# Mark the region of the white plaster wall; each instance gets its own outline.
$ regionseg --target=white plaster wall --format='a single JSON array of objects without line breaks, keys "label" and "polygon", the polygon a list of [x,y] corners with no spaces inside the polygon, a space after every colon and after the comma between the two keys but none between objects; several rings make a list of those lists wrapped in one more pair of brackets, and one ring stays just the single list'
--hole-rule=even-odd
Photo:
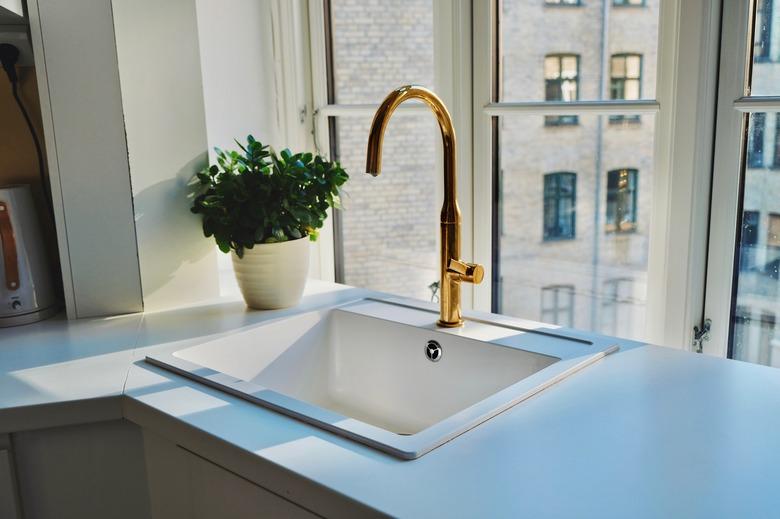
[{"label": "white plaster wall", "polygon": [[196,302],[219,294],[215,248],[202,236],[199,218],[189,212],[192,188],[189,183],[194,173],[206,165],[208,145],[201,73],[195,0],[113,0],[113,6],[122,97],[127,137],[144,304],[147,311]]},{"label": "white plaster wall", "polygon": [[213,241],[202,236],[200,218],[188,212],[194,186],[188,184],[193,175],[214,157],[213,147],[235,148],[234,138],[243,139],[250,133],[263,142],[278,146],[279,134],[275,110],[274,69],[270,0],[166,0],[113,0],[123,104],[126,124],[145,309],[149,311],[184,305],[237,291],[229,257],[218,252]]},{"label": "white plaster wall", "polygon": [[273,48],[270,0],[195,0],[197,16],[205,113],[209,154],[213,159],[213,147],[236,148],[233,138],[244,139],[249,133],[265,144],[279,145],[279,133],[276,122],[274,81]]}]

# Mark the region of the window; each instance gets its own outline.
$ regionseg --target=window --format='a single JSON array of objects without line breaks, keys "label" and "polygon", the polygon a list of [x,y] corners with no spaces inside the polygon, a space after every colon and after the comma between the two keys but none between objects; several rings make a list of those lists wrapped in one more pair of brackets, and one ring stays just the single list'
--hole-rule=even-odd
[{"label": "window", "polygon": [[616,6],[644,6],[645,4],[645,0],[613,0],[613,5]]},{"label": "window", "polygon": [[[659,4],[654,0],[641,12],[609,16],[610,0],[583,3],[583,9],[549,9],[544,0],[508,0],[473,3],[466,13],[465,3],[424,0],[396,0],[384,2],[331,1],[310,3],[311,53],[322,53],[321,41],[328,43],[328,59],[311,59],[316,74],[314,122],[317,145],[342,162],[351,176],[335,230],[337,281],[430,301],[429,285],[438,279],[437,246],[440,181],[437,129],[429,112],[410,102],[402,105],[389,126],[384,151],[385,172],[375,179],[363,175],[366,134],[375,109],[390,89],[411,82],[421,83],[441,93],[455,118],[459,147],[466,156],[459,159],[459,200],[464,219],[462,256],[486,266],[486,281],[479,286],[463,285],[463,306],[523,317],[545,315],[544,319],[597,332],[602,329],[606,280],[629,279],[634,307],[645,305],[655,146],[657,37]],[[641,196],[615,205],[635,223],[635,230],[620,237],[604,233],[607,212],[606,171],[628,164],[643,172]],[[624,48],[641,57],[641,79],[629,72],[621,76],[621,111],[616,112],[610,93],[612,54]],[[471,47],[460,38],[461,47],[434,44],[434,34],[456,35],[467,29],[447,22],[471,19]],[[642,114],[642,124],[626,130],[608,127],[610,114]],[[644,339],[644,313],[631,310],[623,336]],[[638,192],[638,176],[633,175],[634,184],[611,195]],[[577,290],[577,302],[584,311],[574,310],[574,286]],[[458,90],[472,80],[470,95]],[[449,66],[461,59],[470,67]],[[316,69],[326,61],[328,74]],[[554,293],[540,287],[564,287]],[[453,9],[464,9],[463,16],[454,16]],[[407,5],[415,15],[403,14]],[[643,84],[635,96],[637,79]],[[327,99],[320,91],[327,85]]]},{"label": "window", "polygon": [[768,221],[767,238],[766,242],[768,247],[780,247],[780,214],[776,213],[770,213],[768,216]]},{"label": "window", "polygon": [[383,153],[383,172],[377,179],[364,174],[367,135],[373,113],[349,111],[349,106],[370,103],[378,103],[393,89],[412,82],[434,89],[434,61],[433,0],[404,0],[402,8],[389,8],[386,2],[356,2],[348,0],[329,0],[326,15],[329,36],[328,99],[337,107],[348,106],[344,111],[337,110],[322,124],[327,130],[321,139],[330,141],[330,154],[341,162],[351,176],[342,199],[345,211],[336,212],[335,245],[336,281],[356,286],[427,300],[432,298],[432,290],[428,287],[439,278],[437,241],[439,212],[436,202],[436,190],[442,179],[436,170],[438,136],[433,118],[427,113],[408,114],[400,110],[387,129]]},{"label": "window", "polygon": [[766,123],[766,113],[756,113],[751,117],[748,144],[748,166],[752,168],[762,168],[764,165],[764,138]]},{"label": "window", "polygon": [[740,270],[745,271],[753,268],[755,264],[756,246],[758,243],[759,221],[759,211],[749,210],[743,212],[741,235],[740,258]]},{"label": "window", "polygon": [[576,174],[568,172],[549,173],[544,176],[544,224],[543,235],[545,240],[570,239],[575,237],[576,215]]},{"label": "window", "polygon": [[[637,100],[641,98],[641,84],[642,56],[639,54],[616,54],[611,57],[610,68],[610,98],[616,100]],[[629,122],[638,122],[641,116],[635,115],[631,116],[613,115],[609,119],[610,123]]]},{"label": "window", "polygon": [[607,179],[606,232],[632,232],[636,229],[637,217],[637,169],[620,169],[607,172]]},{"label": "window", "polygon": [[580,0],[544,0],[545,4],[548,5],[552,5],[573,6],[577,6],[581,5]]},{"label": "window", "polygon": [[757,0],[755,27],[756,35],[754,39],[754,46],[753,51],[754,61],[767,61],[771,60],[771,39],[774,22],[772,18],[773,4],[773,0]]},{"label": "window", "polygon": [[632,315],[634,307],[633,292],[634,283],[633,279],[619,278],[604,281],[604,293],[602,303],[601,320],[601,333],[617,336],[625,336],[626,333],[631,333],[632,327]]},{"label": "window", "polygon": [[[571,54],[555,54],[546,56],[544,62],[545,94],[545,101],[576,101],[579,97],[579,55]],[[575,125],[579,122],[576,115],[562,115],[560,116],[546,116],[545,125]]]},{"label": "window", "polygon": [[774,144],[774,148],[773,169],[780,169],[780,113],[775,113],[775,127]]},{"label": "window", "polygon": [[550,286],[542,288],[541,296],[541,321],[547,323],[570,327],[574,324],[574,286],[570,285],[560,285],[558,286]]}]

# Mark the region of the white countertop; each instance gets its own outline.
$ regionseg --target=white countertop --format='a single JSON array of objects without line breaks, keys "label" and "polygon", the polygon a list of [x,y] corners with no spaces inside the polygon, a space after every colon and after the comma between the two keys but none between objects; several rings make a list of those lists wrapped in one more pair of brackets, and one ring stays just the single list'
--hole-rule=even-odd
[{"label": "white countertop", "polygon": [[159,313],[69,322],[59,318],[24,327],[0,330],[0,432],[114,418],[123,416],[213,458],[241,474],[299,502],[308,498],[292,481],[298,479],[392,515],[427,517],[768,517],[780,514],[780,370],[657,347],[622,343],[622,350],[414,461],[403,461],[151,366],[141,361],[148,352],[171,351],[254,325],[268,319],[362,297],[369,292],[333,284],[310,282],[304,302],[297,309],[269,312],[248,312],[241,302],[226,302]]}]

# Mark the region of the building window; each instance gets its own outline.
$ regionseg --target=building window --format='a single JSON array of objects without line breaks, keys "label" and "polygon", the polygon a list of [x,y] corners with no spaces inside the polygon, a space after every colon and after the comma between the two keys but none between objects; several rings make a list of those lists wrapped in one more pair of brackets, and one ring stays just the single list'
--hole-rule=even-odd
[{"label": "building window", "polygon": [[[612,55],[610,63],[610,98],[614,100],[637,100],[641,98],[641,89],[642,55],[625,53]],[[609,117],[610,123],[633,122],[637,122],[641,119],[639,115],[613,115]]]},{"label": "building window", "polygon": [[576,215],[576,174],[569,172],[557,172],[544,175],[544,215],[543,232],[544,240],[570,239],[575,237]]},{"label": "building window", "polygon": [[759,211],[744,211],[743,214],[740,244],[740,259],[739,265],[740,271],[745,271],[750,269],[755,266],[756,247],[758,243],[759,219]]},{"label": "building window", "polygon": [[763,153],[764,149],[764,140],[766,121],[766,113],[753,113],[750,119],[750,123],[752,127],[749,132],[747,161],[750,168],[762,168],[764,165]]},{"label": "building window", "polygon": [[613,5],[616,6],[644,6],[645,4],[645,0],[613,0]]},{"label": "building window", "polygon": [[[579,100],[579,55],[573,54],[546,55],[544,63],[545,91],[545,101],[565,101],[569,102]],[[574,115],[563,115],[559,116],[545,116],[545,125],[578,125],[578,117]]]},{"label": "building window", "polygon": [[767,239],[767,247],[780,247],[780,214],[776,213],[770,213],[768,218]]},{"label": "building window", "polygon": [[545,5],[552,5],[573,6],[577,6],[581,5],[580,0],[544,0]]},{"label": "building window", "polygon": [[631,319],[632,315],[631,311],[633,303],[633,279],[627,278],[608,279],[604,283],[604,292],[601,307],[601,332],[608,335],[619,336],[624,336],[631,333],[632,327]]},{"label": "building window", "polygon": [[758,0],[756,7],[755,31],[753,55],[754,62],[767,61],[771,61],[771,53],[772,21],[773,0]]},{"label": "building window", "polygon": [[541,322],[550,323],[562,326],[572,327],[574,320],[574,285],[555,285],[542,288],[541,315]]},{"label": "building window", "polygon": [[636,229],[637,215],[637,177],[638,173],[636,169],[609,170],[607,178],[606,232],[631,232]]}]

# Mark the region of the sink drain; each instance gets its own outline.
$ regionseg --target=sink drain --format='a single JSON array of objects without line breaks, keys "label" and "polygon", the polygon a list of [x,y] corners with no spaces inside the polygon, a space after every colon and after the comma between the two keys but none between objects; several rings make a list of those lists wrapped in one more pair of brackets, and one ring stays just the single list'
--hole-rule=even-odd
[{"label": "sink drain", "polygon": [[433,362],[438,362],[441,358],[443,354],[442,348],[438,342],[434,340],[429,340],[426,345],[425,350],[426,357]]}]

